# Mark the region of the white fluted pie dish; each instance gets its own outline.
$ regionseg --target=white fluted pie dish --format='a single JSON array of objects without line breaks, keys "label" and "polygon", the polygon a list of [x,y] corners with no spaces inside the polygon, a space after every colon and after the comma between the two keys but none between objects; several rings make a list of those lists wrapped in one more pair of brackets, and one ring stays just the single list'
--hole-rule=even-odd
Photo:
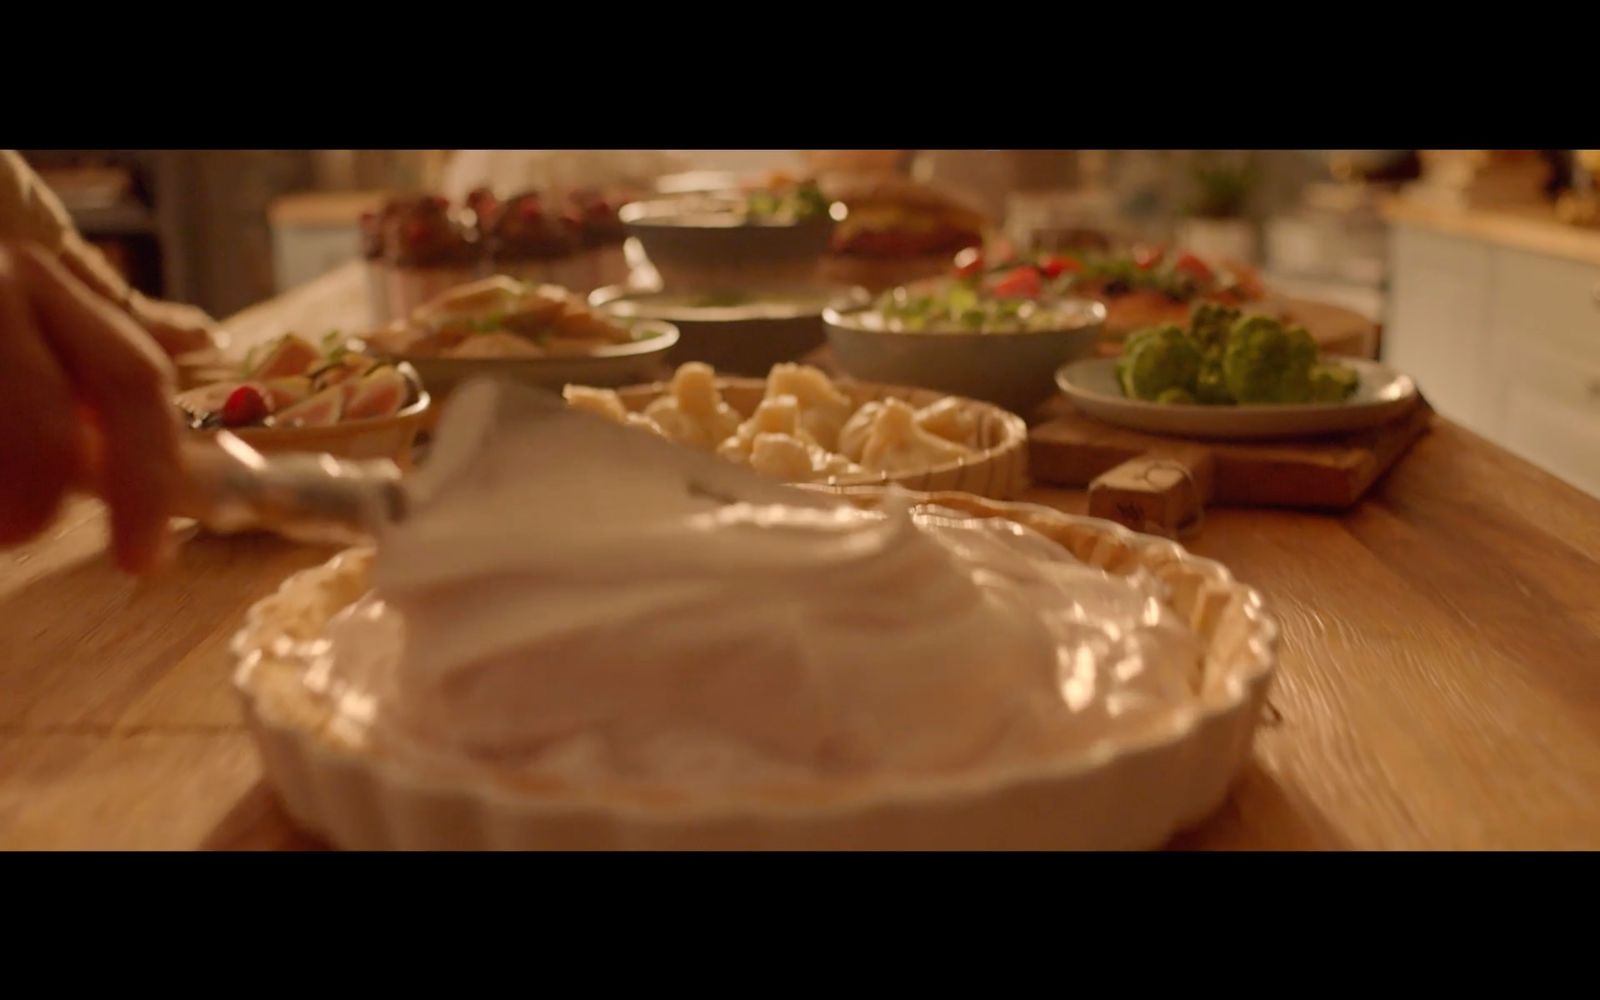
[{"label": "white fluted pie dish", "polygon": [[[855,849],[859,850],[1134,849],[1156,848],[1218,807],[1248,753],[1277,660],[1278,628],[1256,591],[1235,581],[1227,569],[1165,540],[1135,534],[1108,522],[959,494],[932,494],[915,498],[979,517],[1002,517],[1021,523],[1061,545],[1063,556],[1119,575],[1143,568],[1166,584],[1169,604],[1203,640],[1205,650],[1192,704],[1151,729],[1113,734],[1085,748],[984,772],[894,780],[862,779],[804,788],[748,789],[727,798],[653,785],[585,785],[488,766],[451,764],[424,768],[387,752],[381,734],[358,725],[307,681],[308,651],[332,616],[366,592],[371,551],[358,549],[289,578],[277,592],[253,606],[231,646],[236,659],[235,683],[271,785],[296,823],[342,848],[363,850],[598,849]],[[879,488],[850,490],[854,503],[873,508],[887,495]]]}]

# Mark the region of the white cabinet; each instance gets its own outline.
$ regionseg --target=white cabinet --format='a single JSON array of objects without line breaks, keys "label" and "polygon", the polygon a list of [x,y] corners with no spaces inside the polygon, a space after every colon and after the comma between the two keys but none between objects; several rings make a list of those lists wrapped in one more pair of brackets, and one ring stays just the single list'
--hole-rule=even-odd
[{"label": "white cabinet", "polygon": [[1392,284],[1389,319],[1384,336],[1385,360],[1416,378],[1422,391],[1438,411],[1483,434],[1483,424],[1482,357],[1488,346],[1487,314],[1490,306],[1491,250],[1484,244],[1445,237],[1426,231],[1397,228],[1391,250]]},{"label": "white cabinet", "polygon": [[309,282],[362,255],[361,234],[356,225],[339,228],[275,226],[273,230],[274,271],[277,290],[280,294]]},{"label": "white cabinet", "polygon": [[1413,375],[1430,401],[1442,413],[1592,494],[1600,496],[1600,266],[1402,225],[1392,230],[1392,289],[1384,350],[1385,360]]},{"label": "white cabinet", "polygon": [[380,208],[386,196],[379,192],[306,192],[278,198],[269,208],[273,247],[273,262],[277,286],[280,293],[304,284],[362,255],[360,220],[363,214]]},{"label": "white cabinet", "polygon": [[1488,322],[1493,348],[1489,361],[1498,393],[1487,401],[1502,444],[1593,494],[1600,497],[1600,298],[1600,267],[1508,249],[1496,250],[1495,294]]},{"label": "white cabinet", "polygon": [[1532,342],[1572,352],[1574,359],[1581,357],[1600,365],[1600,273],[1600,266],[1512,249],[1495,250],[1495,296],[1491,323],[1496,337],[1511,342]]},{"label": "white cabinet", "polygon": [[[1595,496],[1600,497],[1600,392],[1596,392],[1587,408],[1573,407],[1525,382],[1514,382],[1507,391],[1504,422],[1501,439],[1507,448]],[[1600,368],[1588,372],[1591,385],[1600,386]]]}]

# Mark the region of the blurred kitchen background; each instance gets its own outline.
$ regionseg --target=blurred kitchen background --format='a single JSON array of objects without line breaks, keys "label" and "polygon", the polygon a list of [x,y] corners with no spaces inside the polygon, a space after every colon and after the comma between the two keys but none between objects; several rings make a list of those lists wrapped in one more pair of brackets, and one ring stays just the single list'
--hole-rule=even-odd
[{"label": "blurred kitchen background", "polygon": [[1045,243],[1081,229],[1182,246],[1205,256],[1249,260],[1275,293],[1340,305],[1381,325],[1379,356],[1413,375],[1439,411],[1593,492],[1600,492],[1600,218],[1593,179],[1600,171],[1595,151],[1276,150],[1272,151],[1095,150],[871,151],[725,150],[489,151],[461,150],[23,150],[62,198],[82,230],[146,293],[197,303],[220,317],[307,282],[361,256],[360,217],[395,192],[435,191],[457,198],[486,183],[505,196],[526,188],[652,183],[690,172],[803,171],[822,165],[898,171],[965,196],[1020,245]]}]

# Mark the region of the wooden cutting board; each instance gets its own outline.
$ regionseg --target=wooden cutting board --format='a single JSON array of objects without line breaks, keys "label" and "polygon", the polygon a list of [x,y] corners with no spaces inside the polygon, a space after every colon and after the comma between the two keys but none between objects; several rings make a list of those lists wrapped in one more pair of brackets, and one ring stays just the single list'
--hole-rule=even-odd
[{"label": "wooden cutting board", "polygon": [[1315,439],[1263,442],[1208,442],[1123,430],[1086,417],[1062,400],[1051,404],[1030,432],[1029,471],[1034,482],[1089,490],[1090,514],[1115,520],[1137,530],[1180,538],[1200,527],[1206,505],[1269,506],[1338,511],[1354,505],[1430,426],[1434,411],[1422,400],[1406,416],[1376,429]]},{"label": "wooden cutting board", "polygon": [[[1377,358],[1380,336],[1380,327],[1358,313],[1338,305],[1276,296],[1272,296],[1265,300],[1246,307],[1247,311],[1264,312],[1305,327],[1317,343],[1321,353],[1369,358]],[[1118,356],[1121,352],[1124,333],[1107,336],[1100,346],[1101,356]]]}]

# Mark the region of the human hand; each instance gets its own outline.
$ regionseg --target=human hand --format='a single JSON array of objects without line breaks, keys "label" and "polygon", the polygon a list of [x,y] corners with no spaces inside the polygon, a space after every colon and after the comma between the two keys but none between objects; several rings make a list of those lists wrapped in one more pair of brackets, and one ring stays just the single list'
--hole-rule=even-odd
[{"label": "human hand", "polygon": [[159,565],[168,542],[167,523],[178,487],[180,428],[173,402],[173,369],[157,344],[128,316],[75,279],[54,256],[33,245],[0,243],[0,546],[20,543],[47,527],[68,490],[91,484],[111,508],[113,549],[119,564],[131,572],[147,572]]},{"label": "human hand", "polygon": [[193,306],[145,297],[132,289],[117,277],[97,251],[80,241],[70,242],[55,258],[66,272],[89,290],[94,292],[131,316],[155,341],[167,356],[176,357],[221,346],[222,333],[214,320],[204,311]]},{"label": "human hand", "polygon": [[139,297],[130,307],[130,311],[136,321],[156,342],[169,357],[176,357],[221,346],[219,326],[206,312],[196,307],[179,303]]}]

